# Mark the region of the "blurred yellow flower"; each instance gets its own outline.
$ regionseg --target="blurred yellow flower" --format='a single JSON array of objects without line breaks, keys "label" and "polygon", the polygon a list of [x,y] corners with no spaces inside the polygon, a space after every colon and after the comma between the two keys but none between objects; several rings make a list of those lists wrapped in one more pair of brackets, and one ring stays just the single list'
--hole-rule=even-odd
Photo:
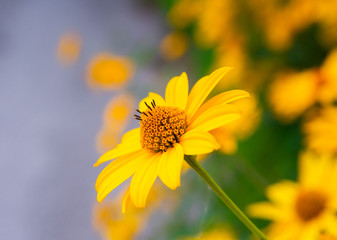
[{"label": "blurred yellow flower", "polygon": [[144,207],[148,194],[158,175],[166,186],[175,190],[180,184],[181,167],[185,155],[197,155],[209,153],[220,147],[215,139],[209,132],[214,129],[240,118],[240,111],[228,102],[249,96],[247,92],[239,90],[224,92],[203,103],[209,94],[230,68],[220,68],[208,76],[203,77],[195,84],[190,93],[188,93],[188,81],[186,73],[171,79],[166,88],[165,101],[160,95],[150,92],[148,97],[144,98],[139,105],[139,115],[134,115],[140,122],[140,128],[133,129],[124,135],[120,144],[100,157],[94,166],[97,166],[104,162],[117,158],[113,161],[101,172],[96,181],[97,199],[100,202],[116,187],[133,175],[130,186],[122,202],[131,202],[137,207]]},{"label": "blurred yellow flower", "polygon": [[310,152],[304,152],[300,158],[298,182],[284,181],[272,185],[267,188],[266,194],[271,202],[262,202],[253,204],[249,206],[248,211],[252,216],[271,220],[271,224],[267,229],[269,238],[275,240],[287,240],[291,239],[304,240],[317,240],[321,232],[332,234],[337,234],[337,217],[335,213],[337,209],[337,161],[326,156],[320,156]]},{"label": "blurred yellow flower", "polygon": [[202,0],[178,0],[168,14],[169,20],[173,26],[177,27],[178,28],[183,28],[185,27],[193,21],[195,20],[195,19],[202,9],[202,3],[201,5]]},{"label": "blurred yellow flower", "polygon": [[337,99],[337,70],[336,66],[337,62],[337,50],[333,50],[328,56],[321,67],[317,69],[311,69],[298,73],[284,73],[279,75],[270,86],[269,91],[269,101],[273,111],[279,119],[285,122],[289,122],[295,119],[316,102],[319,102],[323,104],[329,104]]},{"label": "blurred yellow flower", "polygon": [[317,240],[337,240],[337,235],[332,235],[324,233],[321,233],[319,239]]},{"label": "blurred yellow flower", "polygon": [[133,110],[135,106],[135,101],[134,97],[130,94],[124,93],[110,100],[105,109],[104,116],[104,124],[107,128],[117,130],[122,128],[123,129],[128,123],[132,114]]},{"label": "blurred yellow flower", "polygon": [[291,73],[279,75],[274,81],[271,85],[269,91],[269,102],[271,106],[273,111],[280,120],[285,122],[289,122],[293,120],[303,113],[305,110],[315,103],[317,94],[317,72],[314,70],[309,70],[299,73]]},{"label": "blurred yellow flower", "polygon": [[[151,216],[153,212],[157,210],[163,200],[163,196],[167,195],[163,189],[156,185],[149,195],[148,200],[150,207],[146,209],[137,208],[130,203],[132,202],[122,202],[124,196],[120,195],[116,198],[108,200],[101,204],[95,204],[93,210],[93,226],[100,232],[104,239],[109,240],[127,240],[136,239],[139,233],[146,229],[148,220]],[[165,209],[162,210],[171,212],[176,206],[178,202],[176,196],[169,196],[171,201],[170,204],[165,204]],[[123,207],[123,213],[121,210]]]},{"label": "blurred yellow flower", "polygon": [[94,206],[93,216],[93,224],[95,228],[99,231],[104,239],[109,240],[113,240],[117,239],[122,240],[130,240],[134,238],[141,228],[143,221],[140,221],[139,217],[136,212],[131,211],[126,214],[122,214],[120,210],[120,201],[111,200],[106,203]]},{"label": "blurred yellow flower", "polygon": [[210,47],[217,46],[222,40],[227,33],[232,31],[232,20],[234,16],[235,11],[235,7],[233,5],[234,1],[230,0],[204,0],[202,3],[202,11],[199,12],[196,22],[197,26],[195,34],[196,42],[203,46]]},{"label": "blurred yellow flower", "polygon": [[165,36],[161,42],[160,46],[160,50],[161,54],[165,60],[172,61],[177,59],[181,57],[186,51],[188,47],[188,39],[187,35],[181,32],[172,32]]},{"label": "blurred yellow flower", "polygon": [[261,111],[258,107],[257,99],[253,96],[249,98],[240,99],[231,103],[237,107],[242,111],[242,117],[237,121],[228,124],[219,128],[215,129],[210,132],[216,139],[220,144],[221,148],[219,149],[223,152],[227,154],[234,154],[237,149],[237,139],[243,139],[249,136],[256,128],[260,120],[261,115]]},{"label": "blurred yellow flower", "polygon": [[116,56],[109,53],[102,53],[93,57],[88,66],[87,79],[89,87],[95,87],[107,90],[120,88],[126,85],[133,76],[133,63],[129,58],[120,56]]},{"label": "blurred yellow flower", "polygon": [[82,45],[82,40],[81,36],[77,33],[73,32],[68,32],[70,33],[66,33],[60,37],[58,45],[57,52],[58,60],[62,63],[69,65],[73,64],[77,61],[80,54],[81,49]]},{"label": "blurred yellow flower", "polygon": [[119,143],[122,133],[129,122],[135,105],[135,101],[132,95],[124,93],[110,100],[105,109],[104,114],[104,119],[102,128],[97,135],[96,144],[98,152],[105,152],[115,147]]},{"label": "blurred yellow flower", "polygon": [[203,233],[199,236],[195,237],[184,237],[180,239],[182,240],[234,240],[238,239],[231,229],[229,227],[225,226],[217,226]]},{"label": "blurred yellow flower", "polygon": [[335,154],[337,153],[337,107],[327,107],[322,109],[319,113],[309,120],[304,124],[304,128],[305,140],[309,148],[316,151],[320,153]]}]

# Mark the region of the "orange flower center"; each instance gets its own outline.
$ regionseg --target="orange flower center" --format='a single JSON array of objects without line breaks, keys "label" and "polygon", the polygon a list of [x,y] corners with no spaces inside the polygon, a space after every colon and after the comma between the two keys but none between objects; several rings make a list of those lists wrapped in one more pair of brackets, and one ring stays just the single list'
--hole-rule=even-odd
[{"label": "orange flower center", "polygon": [[186,122],[186,116],[185,111],[180,109],[176,107],[164,106],[156,106],[153,101],[152,107],[148,106],[149,110],[142,112],[138,110],[141,114],[141,116],[135,115],[136,119],[140,120],[140,129],[141,143],[142,147],[148,149],[153,152],[165,152],[168,148],[173,147],[174,143],[179,142],[180,137],[185,133],[187,125]]},{"label": "orange flower center", "polygon": [[312,220],[319,216],[324,210],[326,207],[327,199],[325,195],[320,192],[311,190],[313,191],[306,191],[299,194],[297,198],[295,208],[298,215],[301,220],[305,222]]}]

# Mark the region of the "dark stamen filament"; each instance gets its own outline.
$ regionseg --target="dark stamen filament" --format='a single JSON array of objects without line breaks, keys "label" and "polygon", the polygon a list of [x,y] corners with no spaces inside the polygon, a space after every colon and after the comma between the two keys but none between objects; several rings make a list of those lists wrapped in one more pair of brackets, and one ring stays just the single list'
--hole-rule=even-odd
[{"label": "dark stamen filament", "polygon": [[145,101],[145,105],[150,109],[151,112],[152,110],[152,109]]}]

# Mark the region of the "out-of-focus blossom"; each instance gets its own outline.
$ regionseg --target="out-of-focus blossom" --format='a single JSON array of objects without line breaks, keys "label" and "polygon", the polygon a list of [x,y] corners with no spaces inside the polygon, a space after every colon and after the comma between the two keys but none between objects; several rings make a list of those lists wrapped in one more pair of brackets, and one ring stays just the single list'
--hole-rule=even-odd
[{"label": "out-of-focus blossom", "polygon": [[318,73],[318,99],[321,103],[326,104],[330,103],[337,99],[337,49],[335,49],[328,55]]},{"label": "out-of-focus blossom", "polygon": [[235,233],[227,226],[217,226],[203,233],[199,236],[193,237],[184,237],[180,239],[182,240],[234,240],[238,239]]},{"label": "out-of-focus blossom", "polygon": [[197,26],[196,33],[195,31],[196,42],[203,46],[210,47],[217,46],[222,40],[225,35],[232,30],[232,19],[236,9],[233,5],[234,2],[231,0],[207,0],[203,2],[202,7],[202,11],[200,11],[196,21]]},{"label": "out-of-focus blossom", "polygon": [[316,115],[304,124],[304,128],[305,140],[309,148],[314,150],[320,153],[335,154],[337,153],[337,107],[331,107],[327,107],[323,109]]},{"label": "out-of-focus blossom", "polygon": [[235,13],[236,6],[234,5],[234,1],[230,0],[180,0],[174,5],[169,14],[170,22],[178,29],[184,28],[191,23],[195,23],[196,28],[195,31],[195,41],[202,46],[209,47],[214,47],[218,45],[226,35],[228,33],[232,31],[232,24]]},{"label": "out-of-focus blossom", "polygon": [[125,133],[119,145],[100,157],[94,166],[97,166],[105,162],[115,159],[101,172],[96,181],[97,199],[100,203],[112,190],[132,176],[131,184],[124,198],[126,202],[131,200],[136,207],[145,207],[147,197],[158,176],[166,186],[173,190],[180,186],[181,171],[184,155],[197,155],[209,153],[217,149],[219,145],[209,131],[229,123],[241,117],[240,111],[235,106],[228,104],[235,100],[249,96],[247,92],[240,90],[236,90],[220,93],[204,103],[205,99],[230,68],[225,67],[217,70],[211,74],[202,78],[197,82],[189,93],[188,81],[186,73],[171,79],[167,85],[165,95],[165,100],[158,94],[150,92],[148,96],[140,102],[138,111],[139,115],[135,115],[140,122],[140,127]]},{"label": "out-of-focus blossom", "polygon": [[198,15],[202,9],[202,0],[180,0],[179,2],[178,0],[170,11],[168,16],[171,23],[174,27],[179,28],[183,28],[185,27],[195,20],[195,19]]},{"label": "out-of-focus blossom", "polygon": [[186,34],[182,32],[172,32],[165,36],[161,42],[160,46],[160,50],[161,54],[165,60],[172,61],[177,59],[184,55],[188,47],[188,38]]},{"label": "out-of-focus blossom", "polygon": [[135,108],[135,102],[134,97],[130,94],[124,93],[110,100],[110,101],[107,105],[104,112],[104,124],[107,128],[116,130],[119,129],[124,129],[131,119],[132,114]]},{"label": "out-of-focus blossom", "polygon": [[149,206],[146,210],[141,208],[137,208],[130,202],[122,202],[122,199],[127,200],[124,196],[121,195],[114,199],[110,199],[100,204],[95,204],[93,211],[93,226],[100,232],[104,239],[109,240],[128,240],[135,239],[138,234],[146,228],[148,219],[150,218],[152,213],[157,210],[165,196],[170,198],[170,203],[165,205],[165,211],[173,211],[177,206],[178,200],[177,196],[167,196],[167,192],[163,191],[159,186],[155,186],[149,195],[148,202]]},{"label": "out-of-focus blossom", "polygon": [[129,211],[125,214],[121,214],[120,197],[114,200],[110,200],[102,204],[95,204],[93,211],[93,224],[96,229],[101,233],[102,237],[106,240],[112,240],[116,239],[125,240],[129,240],[133,239],[141,229],[142,225],[144,221],[140,221],[140,216],[137,211]]},{"label": "out-of-focus blossom", "polygon": [[232,154],[236,152],[237,148],[237,140],[246,138],[250,136],[256,128],[260,120],[261,114],[261,110],[258,106],[257,100],[253,95],[252,97],[238,100],[231,103],[237,107],[242,111],[242,115],[241,119],[211,131],[210,133],[214,136],[220,144],[221,148],[219,149],[223,152],[227,154]]},{"label": "out-of-focus blossom", "polygon": [[335,213],[337,209],[337,160],[324,156],[320,156],[310,152],[304,152],[300,158],[298,182],[287,181],[283,181],[272,185],[267,188],[266,194],[270,202],[262,202],[253,204],[249,206],[248,211],[252,216],[271,220],[271,224],[267,229],[268,235],[270,239],[277,240],[293,239],[302,240],[316,240],[322,232],[329,234],[337,234],[337,217]]},{"label": "out-of-focus blossom", "polygon": [[135,107],[135,101],[132,95],[124,93],[110,100],[105,109],[103,119],[103,125],[97,137],[96,145],[99,152],[105,152],[115,147],[119,143],[121,135],[127,125],[132,118],[132,114]]},{"label": "out-of-focus blossom", "polygon": [[337,240],[337,235],[333,235],[324,233],[321,233],[318,240]]},{"label": "out-of-focus blossom", "polygon": [[303,113],[307,109],[315,103],[319,102],[323,104],[328,104],[337,99],[337,68],[335,67],[337,63],[337,49],[328,56],[320,68],[307,70],[299,73],[294,73],[280,74],[271,85],[269,91],[269,101],[273,111],[279,119],[285,122],[289,122],[293,120]]},{"label": "out-of-focus blossom", "polygon": [[133,76],[134,69],[132,61],[127,57],[120,56],[116,56],[110,53],[102,53],[93,57],[88,66],[87,75],[87,80],[90,87],[103,89],[105,90],[118,89],[125,86],[130,80]]},{"label": "out-of-focus blossom", "polygon": [[60,37],[57,50],[57,54],[58,60],[62,63],[66,65],[71,65],[75,63],[78,59],[81,51],[82,44],[82,40],[81,36],[77,33],[73,32],[68,32],[70,33],[66,33]]},{"label": "out-of-focus blossom", "polygon": [[293,120],[303,113],[310,106],[315,103],[316,99],[317,77],[317,72],[314,70],[309,70],[299,73],[294,73],[282,74],[278,76],[274,81],[270,87],[269,92],[269,101],[273,111],[280,120],[285,122],[289,122]]}]

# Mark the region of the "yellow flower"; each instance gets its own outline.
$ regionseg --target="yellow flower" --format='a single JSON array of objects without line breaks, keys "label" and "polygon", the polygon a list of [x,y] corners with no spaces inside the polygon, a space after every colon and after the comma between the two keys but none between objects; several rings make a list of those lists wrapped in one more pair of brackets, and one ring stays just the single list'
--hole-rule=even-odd
[{"label": "yellow flower", "polygon": [[175,27],[182,28],[186,27],[189,24],[198,16],[202,9],[202,7],[201,0],[180,0],[175,4],[168,14],[169,20]]},{"label": "yellow flower", "polygon": [[70,32],[61,36],[59,42],[57,53],[59,61],[67,65],[70,65],[76,62],[79,56],[81,49],[82,44],[82,40],[80,35],[74,32]]},{"label": "yellow flower", "polygon": [[120,210],[120,204],[114,200],[99,205],[95,205],[93,213],[94,215],[93,220],[93,224],[95,228],[99,231],[104,239],[109,240],[117,239],[122,240],[129,240],[134,239],[135,235],[139,232],[141,225],[143,221],[140,221],[136,212],[128,212],[128,214],[121,214]]},{"label": "yellow flower", "polygon": [[309,70],[299,73],[294,73],[284,74],[277,77],[270,87],[269,92],[269,101],[273,111],[280,120],[285,122],[289,122],[295,119],[314,103],[315,103],[317,94],[317,71],[313,70]]},{"label": "yellow flower", "polygon": [[321,233],[319,239],[317,240],[337,240],[337,235],[333,236],[335,235],[325,234],[327,233]]},{"label": "yellow flower", "polygon": [[268,187],[266,194],[271,202],[266,202],[256,203],[250,206],[248,210],[252,216],[273,220],[272,224],[268,227],[268,234],[271,240],[287,240],[291,239],[302,240],[313,240],[318,239],[320,233],[323,232],[330,234],[337,234],[337,218],[335,214],[337,207],[337,164],[336,159],[332,159],[326,156],[318,156],[311,152],[305,152],[300,156],[299,178],[298,182],[285,181],[277,183]]},{"label": "yellow flower", "polygon": [[148,194],[158,175],[166,186],[175,190],[180,184],[181,167],[185,155],[197,155],[211,152],[220,147],[209,131],[240,118],[240,110],[227,103],[248,96],[247,92],[239,90],[224,92],[203,103],[214,87],[231,68],[221,68],[211,74],[200,79],[188,95],[188,79],[185,73],[171,79],[166,88],[165,101],[160,95],[150,92],[148,97],[144,98],[139,105],[139,115],[135,115],[140,122],[140,127],[125,133],[121,142],[116,148],[111,150],[100,157],[94,166],[97,166],[104,162],[114,159],[99,175],[96,182],[97,199],[100,203],[110,192],[127,179],[133,175],[129,188],[124,197],[124,206],[131,200],[136,207],[144,207]]},{"label": "yellow flower", "polygon": [[88,66],[88,75],[87,79],[90,87],[98,87],[107,90],[120,88],[126,85],[126,83],[130,80],[133,75],[133,65],[130,59],[126,57],[116,56],[109,53],[102,53],[95,56],[91,61]]},{"label": "yellow flower", "polygon": [[212,229],[205,232],[200,235],[202,236],[194,237],[185,237],[180,240],[198,240],[196,239],[203,240],[234,240],[238,239],[235,235],[231,229],[226,226],[217,226]]},{"label": "yellow flower", "polygon": [[183,33],[178,32],[174,32],[165,36],[161,42],[160,46],[160,50],[161,54],[165,60],[173,61],[179,58],[186,52],[188,45],[188,40],[187,36]]},{"label": "yellow flower", "polygon": [[269,101],[274,112],[279,119],[285,122],[290,122],[296,118],[315,103],[319,102],[325,105],[331,103],[337,99],[337,68],[335,67],[337,63],[337,49],[329,54],[320,68],[316,69],[311,69],[298,73],[291,73],[279,75],[271,85],[269,91]]},{"label": "yellow flower", "polygon": [[239,120],[220,127],[209,132],[216,138],[219,143],[221,147],[220,150],[227,154],[234,154],[237,150],[237,140],[247,138],[256,128],[260,120],[261,111],[257,105],[257,101],[255,97],[240,99],[230,104],[237,106],[242,112],[242,116]]},{"label": "yellow flower", "polygon": [[307,122],[304,125],[305,140],[309,148],[316,151],[320,153],[335,154],[337,153],[337,141],[336,143],[337,135],[337,107],[326,107],[319,112],[319,114],[315,114],[315,116]]}]

